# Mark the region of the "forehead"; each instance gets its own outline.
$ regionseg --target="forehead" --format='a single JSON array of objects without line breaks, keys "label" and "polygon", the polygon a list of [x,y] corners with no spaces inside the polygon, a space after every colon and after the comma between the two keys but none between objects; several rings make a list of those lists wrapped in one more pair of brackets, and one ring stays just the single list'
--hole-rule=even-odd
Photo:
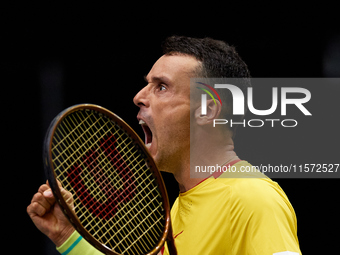
[{"label": "forehead", "polygon": [[163,80],[174,81],[181,79],[187,79],[193,76],[193,73],[196,69],[200,63],[197,59],[191,56],[187,55],[164,55],[158,59],[153,66],[146,78],[147,81],[151,81],[158,78],[162,78]]}]

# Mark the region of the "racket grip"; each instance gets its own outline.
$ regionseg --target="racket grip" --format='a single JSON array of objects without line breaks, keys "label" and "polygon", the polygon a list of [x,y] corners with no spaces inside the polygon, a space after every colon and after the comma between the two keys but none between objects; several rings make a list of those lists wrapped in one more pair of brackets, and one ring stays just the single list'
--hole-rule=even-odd
[{"label": "racket grip", "polygon": [[168,239],[167,241],[169,253],[169,255],[177,255],[177,250],[175,244],[175,242],[172,229],[171,222],[170,220],[170,226],[168,235],[167,239]]},{"label": "racket grip", "polygon": [[172,255],[177,255],[177,250],[175,246],[174,240],[173,237],[171,241],[169,240],[168,244],[169,254]]}]

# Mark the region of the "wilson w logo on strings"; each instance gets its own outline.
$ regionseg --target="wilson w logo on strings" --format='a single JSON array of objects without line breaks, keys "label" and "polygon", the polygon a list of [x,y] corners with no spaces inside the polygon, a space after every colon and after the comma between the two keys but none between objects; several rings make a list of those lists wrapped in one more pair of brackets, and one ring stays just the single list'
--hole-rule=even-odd
[{"label": "wilson w logo on strings", "polygon": [[[92,214],[103,219],[108,219],[114,217],[120,204],[129,202],[134,196],[136,186],[133,174],[129,167],[115,146],[116,142],[116,138],[112,135],[105,135],[99,142],[99,148],[89,150],[80,160],[81,164],[75,163],[70,169],[67,175],[70,182],[81,202]],[[82,173],[86,170],[91,177],[99,187],[101,191],[106,196],[94,195],[96,193],[90,191],[94,189],[92,183],[87,184],[86,179],[82,177]],[[120,178],[121,187],[119,188],[115,187],[107,176],[106,171],[113,171],[112,169],[106,170],[113,167]]]}]

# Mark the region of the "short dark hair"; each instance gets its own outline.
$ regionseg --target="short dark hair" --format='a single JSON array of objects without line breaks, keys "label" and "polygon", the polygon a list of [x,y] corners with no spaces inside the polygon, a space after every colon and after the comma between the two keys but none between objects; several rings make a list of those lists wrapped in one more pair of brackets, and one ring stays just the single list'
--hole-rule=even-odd
[{"label": "short dark hair", "polygon": [[[241,78],[242,81],[238,84],[244,94],[250,85],[250,73],[247,66],[238,54],[233,46],[230,45],[223,41],[217,40],[210,38],[194,38],[183,36],[172,36],[167,38],[162,44],[163,54],[168,55],[179,54],[183,54],[192,56],[202,63],[200,69],[195,72],[197,77],[208,78]],[[232,101],[232,96],[228,90],[223,90],[226,92],[222,95],[227,103],[228,112],[225,114],[227,118],[231,117]],[[233,116],[233,121],[242,121],[245,116]],[[236,128],[235,124],[231,129],[235,135]]]},{"label": "short dark hair", "polygon": [[168,55],[175,53],[180,53],[194,56],[198,60],[202,62],[203,68],[203,77],[210,78],[250,78],[250,73],[246,64],[240,57],[233,46],[228,45],[226,42],[209,38],[194,38],[182,36],[170,36],[162,43],[163,54]]}]

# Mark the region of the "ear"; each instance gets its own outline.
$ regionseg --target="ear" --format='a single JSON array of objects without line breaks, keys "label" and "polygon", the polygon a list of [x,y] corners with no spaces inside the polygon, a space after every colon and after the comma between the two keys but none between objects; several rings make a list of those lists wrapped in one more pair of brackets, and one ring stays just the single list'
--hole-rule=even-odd
[{"label": "ear", "polygon": [[205,125],[213,122],[214,119],[218,118],[219,114],[220,116],[221,108],[222,106],[218,100],[213,101],[215,100],[209,99],[211,100],[207,100],[207,113],[206,115],[202,115],[201,112],[202,111],[201,106],[196,109],[195,112],[195,118],[198,125]]}]

